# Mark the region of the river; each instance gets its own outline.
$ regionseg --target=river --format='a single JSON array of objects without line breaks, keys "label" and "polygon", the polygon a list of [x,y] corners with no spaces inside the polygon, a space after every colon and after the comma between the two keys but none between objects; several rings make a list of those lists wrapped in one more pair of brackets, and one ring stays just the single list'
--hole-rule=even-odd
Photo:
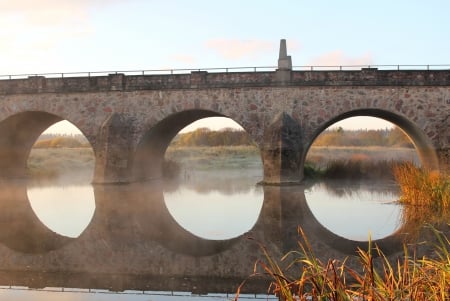
[{"label": "river", "polygon": [[[208,298],[230,299],[240,282],[236,279],[250,274],[256,254],[246,255],[249,236],[270,242],[276,241],[277,248],[284,252],[295,246],[296,226],[301,225],[311,230],[311,236],[341,237],[343,241],[366,243],[369,236],[375,240],[389,237],[399,229],[402,208],[397,202],[399,189],[391,182],[306,182],[302,185],[289,187],[264,187],[256,184],[260,179],[259,174],[230,171],[221,175],[217,173],[199,172],[184,180],[126,185],[92,185],[87,182],[34,184],[25,182],[3,183],[3,196],[1,201],[3,205],[2,222],[23,219],[23,223],[15,223],[2,233],[0,253],[11,261],[2,260],[0,298],[10,300],[148,300],[206,299],[198,296],[209,293]],[[230,266],[249,265],[229,280],[221,271],[207,281],[201,280],[193,281],[185,279],[179,284],[166,285],[162,269],[168,270],[169,276],[179,273],[196,274],[196,267],[202,260]],[[160,280],[154,278],[155,266],[147,270],[135,261],[145,261],[171,256],[169,262],[159,259]],[[229,262],[234,257],[250,258],[243,264]],[[121,279],[124,273],[130,273],[132,280]],[[205,268],[199,272],[207,275],[212,267]],[[169,250],[169,255],[154,254],[164,250]],[[79,275],[87,269],[90,276]],[[89,269],[83,265],[91,259]],[[96,251],[103,255],[95,260]],[[250,294],[254,298],[267,296]],[[335,246],[341,253],[345,248]],[[71,248],[75,248],[78,255],[72,253]],[[227,278],[225,283],[220,283],[222,278]],[[83,277],[91,280],[83,283]]]}]

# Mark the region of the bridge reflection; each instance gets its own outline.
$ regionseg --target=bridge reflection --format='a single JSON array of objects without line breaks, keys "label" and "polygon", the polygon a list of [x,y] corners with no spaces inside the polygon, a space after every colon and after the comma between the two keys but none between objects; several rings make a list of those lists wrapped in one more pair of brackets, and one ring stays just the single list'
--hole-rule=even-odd
[{"label": "bridge reflection", "polygon": [[[251,231],[233,239],[223,240],[210,240],[199,238],[181,227],[171,215],[166,207],[161,181],[123,185],[102,185],[94,186],[96,209],[90,224],[78,238],[69,238],[56,234],[41,223],[34,213],[28,200],[26,183],[2,182],[0,200],[0,285],[26,286],[35,288],[50,287],[65,287],[107,289],[115,291],[130,290],[147,290],[209,292],[233,292],[243,280],[252,274],[256,260],[264,258],[257,242],[265,246],[273,258],[279,258],[288,251],[297,248],[298,226],[302,227],[319,258],[326,262],[328,258],[343,259],[350,255],[355,255],[358,247],[366,249],[368,243],[349,240],[332,233],[318,222],[307,205],[303,188],[299,186],[264,186],[264,203],[257,221]],[[405,229],[401,229],[386,238],[374,241],[388,256],[396,257],[402,254]],[[252,278],[244,288],[244,292],[263,293],[267,291],[269,279],[263,276]],[[350,256],[347,264],[357,264],[357,259]],[[229,223],[234,223],[231,215]]]}]

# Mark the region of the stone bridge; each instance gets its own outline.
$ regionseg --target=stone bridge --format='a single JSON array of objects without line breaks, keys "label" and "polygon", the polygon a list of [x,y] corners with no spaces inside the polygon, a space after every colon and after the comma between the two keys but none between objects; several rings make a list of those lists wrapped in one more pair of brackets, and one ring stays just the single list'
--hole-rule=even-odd
[{"label": "stone bridge", "polygon": [[340,120],[355,116],[370,116],[382,118],[399,126],[412,140],[424,166],[447,173],[450,165],[450,70],[379,70],[375,68],[364,68],[360,70],[310,71],[294,71],[282,40],[277,70],[271,71],[245,72],[218,72],[196,71],[185,74],[151,74],[127,75],[118,73],[103,76],[65,77],[58,78],[39,76],[0,80],[0,176],[9,178],[24,176],[30,148],[42,132],[57,121],[67,120],[76,126],[88,139],[94,150],[96,161],[93,179],[94,183],[126,183],[159,178],[165,151],[173,137],[185,126],[201,118],[219,116],[231,118],[243,127],[259,147],[264,168],[264,182],[273,184],[296,183],[302,181],[304,160],[313,140],[327,127]]}]

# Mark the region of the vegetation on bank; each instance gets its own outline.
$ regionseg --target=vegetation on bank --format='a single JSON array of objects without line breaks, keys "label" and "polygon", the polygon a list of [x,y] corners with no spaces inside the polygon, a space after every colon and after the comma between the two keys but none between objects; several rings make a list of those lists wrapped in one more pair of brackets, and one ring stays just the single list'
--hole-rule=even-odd
[{"label": "vegetation on bank", "polygon": [[[371,300],[375,301],[408,300],[447,300],[450,296],[450,241],[444,234],[435,229],[431,229],[434,235],[434,251],[429,258],[425,256],[418,258],[414,251],[410,254],[410,246],[404,244],[404,253],[396,261],[392,261],[387,258],[379,247],[368,242],[367,250],[359,249],[355,257],[358,267],[352,267],[348,264],[350,257],[342,261],[334,259],[323,261],[315,253],[311,244],[304,233],[299,229],[300,237],[298,243],[299,249],[288,253],[279,261],[273,258],[265,246],[260,245],[263,255],[263,259],[256,262],[253,276],[267,275],[271,278],[271,282],[268,293],[278,296],[280,300],[290,301],[323,300],[332,301],[355,300],[360,301]],[[245,285],[245,281],[238,290],[236,297],[238,300],[240,289]]]},{"label": "vegetation on bank", "polygon": [[84,136],[80,135],[42,135],[34,145],[33,148],[89,148],[91,147],[89,143]]},{"label": "vegetation on bank", "polygon": [[314,142],[314,146],[347,146],[368,147],[372,146],[395,147],[403,147],[412,148],[414,147],[410,140],[399,127],[394,127],[389,129],[375,130],[345,130],[340,127],[336,129],[329,129],[321,133]]},{"label": "vegetation on bank", "polygon": [[393,180],[393,174],[391,171],[393,167],[398,163],[391,160],[390,161],[386,160],[376,162],[368,160],[360,160],[350,159],[348,160],[336,160],[330,161],[324,169],[318,169],[313,165],[308,163],[305,165],[304,174],[306,178],[313,179],[328,179],[332,180],[341,179],[358,180],[362,179],[385,180]]},{"label": "vegetation on bank", "polygon": [[[314,142],[314,146],[340,146],[363,147],[377,146],[388,147],[402,147],[413,148],[412,143],[399,127],[378,130],[345,130],[341,128],[333,129],[329,129],[321,133]],[[246,131],[228,128],[218,131],[213,131],[207,128],[200,128],[191,132],[178,134],[172,143],[175,146],[181,147],[192,146],[225,146],[248,145],[255,145]]]},{"label": "vegetation on bank", "polygon": [[[416,161],[414,149],[393,146],[404,145],[408,138],[397,128],[392,129],[347,131],[340,129],[327,130],[320,135],[310,149],[306,161],[304,173],[307,178],[342,179],[393,179],[392,170],[393,161]],[[192,132],[178,134],[167,149],[162,173],[167,177],[172,178],[185,171],[198,170],[237,169],[241,170],[250,169],[262,171],[261,155],[258,149],[244,130],[226,129],[219,131],[213,131],[202,127]],[[77,161],[77,149],[91,149],[90,145],[83,135],[42,135],[34,145],[33,150],[42,149],[48,149],[51,154],[56,149],[60,149],[65,160],[59,160],[57,156],[45,160],[41,158],[30,157],[29,164],[30,175],[34,177],[55,177],[65,171],[70,171],[85,168],[85,158],[81,158],[82,164],[78,167],[73,161]],[[64,153],[74,153],[74,157],[68,157]],[[52,160],[56,160],[62,166],[58,166]],[[386,150],[386,145],[390,145],[388,153]],[[92,155],[92,165],[94,159]]]},{"label": "vegetation on bank", "polygon": [[395,165],[393,169],[396,181],[399,185],[400,189],[400,201],[403,205],[401,220],[401,225],[411,233],[418,233],[421,226],[425,223],[435,223],[450,222],[450,176],[441,175],[437,172],[419,168],[409,163]]},{"label": "vegetation on bank", "polygon": [[[369,300],[385,301],[398,300],[450,300],[450,241],[449,237],[450,177],[420,168],[409,162],[392,165],[393,174],[401,189],[401,202],[405,204],[402,216],[402,231],[409,233],[403,247],[404,253],[395,260],[389,259],[377,245],[373,245],[369,238],[367,250],[357,249],[357,257],[351,256],[341,261],[331,258],[323,261],[315,253],[304,232],[299,228],[299,249],[288,252],[280,261],[274,259],[265,246],[259,244],[263,254],[263,259],[256,262],[253,276],[270,275],[271,281],[268,292],[277,296],[282,300],[325,300],[329,301],[354,300],[362,301]],[[426,256],[419,257],[415,251],[420,248],[430,250]],[[420,242],[413,244],[411,239],[419,237],[420,232]],[[357,261],[357,267],[348,263]],[[239,297],[240,286],[236,298]]]},{"label": "vegetation on bank", "polygon": [[27,166],[28,177],[35,179],[52,179],[67,174],[86,174],[87,177],[92,177],[92,172],[94,168],[94,156],[92,148],[33,148],[31,151]]},{"label": "vegetation on bank", "polygon": [[401,202],[406,204],[418,206],[430,206],[438,212],[450,209],[450,177],[443,175],[438,172],[419,168],[410,163],[405,163],[401,164],[398,164],[393,167],[395,178],[401,189]]},{"label": "vegetation on bank", "polygon": [[177,147],[203,147],[207,146],[211,147],[224,146],[245,146],[254,145],[254,143],[250,137],[245,131],[236,129],[226,128],[222,130],[218,131],[212,131],[207,128],[199,128],[194,131],[186,133],[182,133],[177,135],[172,142],[172,146]]}]

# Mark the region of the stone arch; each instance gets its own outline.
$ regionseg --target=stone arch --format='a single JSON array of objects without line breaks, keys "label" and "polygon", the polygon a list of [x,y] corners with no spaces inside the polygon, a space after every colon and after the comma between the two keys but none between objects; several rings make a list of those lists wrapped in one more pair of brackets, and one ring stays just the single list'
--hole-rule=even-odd
[{"label": "stone arch", "polygon": [[318,135],[331,125],[337,122],[350,117],[363,116],[377,117],[378,118],[383,119],[392,123],[399,127],[411,140],[415,147],[423,167],[432,170],[439,170],[439,163],[435,147],[424,131],[420,128],[414,122],[403,116],[389,111],[375,108],[366,108],[364,109],[359,109],[345,112],[323,123],[314,131],[309,140],[304,153],[303,163],[305,159],[309,149]]},{"label": "stone arch", "polygon": [[96,210],[90,224],[78,239],[85,241],[97,240],[100,238],[115,250],[119,250],[125,246],[139,247],[143,244],[160,245],[166,249],[181,254],[186,254],[197,257],[213,255],[225,251],[238,242],[242,238],[236,238],[225,240],[209,240],[198,237],[181,227],[168,211],[164,201],[163,184],[159,181],[153,181],[149,183],[130,183],[126,185],[98,185],[94,186]]},{"label": "stone arch", "polygon": [[[164,158],[165,151],[173,139],[178,133],[182,129],[186,126],[197,120],[209,117],[225,117],[230,118],[237,122],[235,119],[218,112],[206,109],[191,109],[172,114],[163,119],[144,133],[138,144],[132,160],[132,179],[139,181],[161,178],[162,172],[161,168]],[[238,122],[251,136],[251,132],[247,131],[244,126]]]},{"label": "stone arch", "polygon": [[[57,115],[43,111],[25,111],[11,115],[0,122],[0,177],[7,178],[23,178],[26,176],[27,160],[31,150],[35,142],[40,135],[44,131],[50,126],[60,121],[65,120],[62,116]],[[86,136],[89,142],[92,147],[92,143],[88,136]]]},{"label": "stone arch", "polygon": [[[329,230],[318,221],[309,207],[304,192],[305,186],[291,186],[271,187],[265,187],[265,195],[269,191],[275,189],[279,189],[279,202],[281,206],[283,214],[281,219],[281,223],[283,231],[282,236],[283,247],[283,252],[287,252],[297,247],[297,241],[291,239],[296,236],[296,233],[299,227],[305,234],[307,239],[312,243],[314,249],[318,249],[320,244],[327,245],[330,249],[326,252],[326,256],[330,256],[330,253],[337,252],[333,257],[338,258],[340,254],[349,255],[354,254],[358,248],[365,249],[367,246],[367,241],[357,241],[342,237]],[[403,243],[407,235],[402,226],[394,232],[386,237],[371,241],[383,250],[384,254],[388,256],[402,250]]]},{"label": "stone arch", "polygon": [[0,227],[0,242],[13,250],[25,253],[45,253],[52,250],[56,250],[75,240],[74,238],[67,237],[56,233],[43,224],[36,215],[30,204],[27,194],[27,188],[25,183],[17,181],[11,182],[7,181],[3,181],[0,185],[1,192],[0,197],[0,224],[5,226]]}]

